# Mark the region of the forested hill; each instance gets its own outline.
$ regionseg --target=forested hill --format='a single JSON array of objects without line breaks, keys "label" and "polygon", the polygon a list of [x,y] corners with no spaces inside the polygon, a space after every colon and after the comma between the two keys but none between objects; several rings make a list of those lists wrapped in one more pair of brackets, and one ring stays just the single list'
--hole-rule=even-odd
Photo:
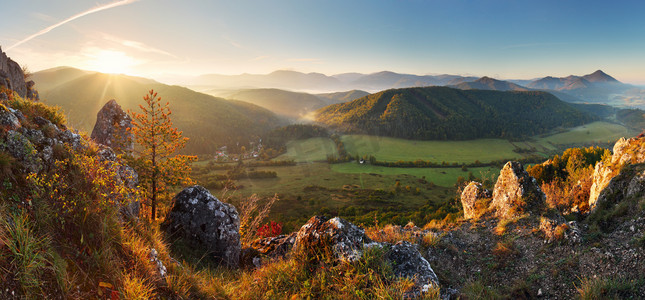
[{"label": "forested hill", "polygon": [[547,132],[554,128],[575,126],[596,120],[598,117],[577,109],[546,92],[530,91],[515,91],[463,90],[444,87],[425,87],[419,88],[392,89],[373,94],[350,102],[328,106],[317,111],[316,120],[337,130],[350,133],[362,133],[411,139],[436,140],[450,140],[484,138],[521,138]]},{"label": "forested hill", "polygon": [[189,139],[185,152],[196,154],[211,153],[219,147],[227,145],[243,145],[274,128],[287,124],[286,122],[271,112],[261,107],[241,101],[231,101],[196,92],[183,87],[166,85],[148,79],[119,75],[97,73],[68,68],[58,68],[34,73],[34,79],[37,87],[43,86],[48,88],[39,89],[42,101],[50,105],[58,105],[63,109],[71,126],[82,131],[91,132],[96,120],[96,114],[108,100],[115,99],[124,109],[139,110],[138,105],[144,103],[142,98],[150,89],[154,89],[165,100],[170,102],[173,124]]}]

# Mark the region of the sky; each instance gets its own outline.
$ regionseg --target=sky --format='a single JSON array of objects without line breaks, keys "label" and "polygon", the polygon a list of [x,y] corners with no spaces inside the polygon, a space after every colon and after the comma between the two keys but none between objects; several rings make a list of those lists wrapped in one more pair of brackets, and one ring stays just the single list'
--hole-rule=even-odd
[{"label": "sky", "polygon": [[601,69],[622,82],[645,85],[645,1],[616,1],[424,0],[259,0],[255,1],[241,0],[98,0],[0,0],[0,47],[10,57],[34,71],[60,66],[67,66],[110,73],[122,73],[160,80],[204,74],[265,74],[277,70],[323,73],[329,75],[349,72],[370,73],[384,70],[422,75],[429,74],[451,74],[494,77],[501,79],[529,79],[547,76],[585,75]]}]

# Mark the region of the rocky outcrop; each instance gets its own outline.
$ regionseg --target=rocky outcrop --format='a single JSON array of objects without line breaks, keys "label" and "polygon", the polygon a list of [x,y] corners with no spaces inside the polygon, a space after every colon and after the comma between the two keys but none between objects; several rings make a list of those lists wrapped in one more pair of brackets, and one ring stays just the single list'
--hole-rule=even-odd
[{"label": "rocky outcrop", "polygon": [[306,253],[313,251],[322,251],[325,249],[330,249],[336,258],[353,261],[361,257],[364,246],[373,242],[365,234],[363,229],[343,219],[337,217],[331,219],[321,216],[314,216],[304,225],[301,228],[297,233],[294,245],[294,250]]},{"label": "rocky outcrop", "polygon": [[483,200],[481,199],[489,198],[492,196],[490,191],[483,188],[481,183],[471,181],[464,189],[461,195],[461,201],[464,212],[464,218],[469,219],[475,217],[476,213],[475,206],[477,202]]},{"label": "rocky outcrop", "polygon": [[254,240],[251,244],[251,248],[255,249],[260,253],[267,256],[274,257],[283,257],[290,251],[294,244],[296,239],[296,232],[288,235],[281,235],[274,237],[269,237],[261,239]]},{"label": "rocky outcrop", "polygon": [[394,274],[398,277],[405,277],[413,280],[414,284],[413,288],[406,293],[406,298],[418,298],[433,288],[439,289],[439,282],[435,273],[426,259],[420,254],[415,245],[405,241],[400,241],[391,247],[387,255],[388,260],[391,262]]},{"label": "rocky outcrop", "polygon": [[258,268],[268,261],[275,259],[281,259],[287,257],[295,242],[296,236],[295,232],[288,235],[281,235],[274,237],[270,237],[254,240],[249,247],[242,249],[240,260],[240,266],[243,268]]},{"label": "rocky outcrop", "polygon": [[600,195],[614,177],[618,175],[622,167],[628,163],[632,164],[643,163],[645,162],[645,138],[634,138],[628,139],[622,138],[617,141],[613,148],[613,155],[609,161],[602,161],[596,164],[592,180],[593,180],[590,192],[589,203],[590,211],[594,210]]},{"label": "rocky outcrop", "polygon": [[0,49],[0,86],[3,86],[18,93],[21,98],[38,99],[38,93],[33,89],[34,83],[33,81],[25,82],[25,75],[20,65],[11,59]]},{"label": "rocky outcrop", "polygon": [[632,198],[643,197],[645,194],[645,163],[627,165],[621,169],[618,175],[614,176],[600,193],[594,205],[594,209],[601,207],[609,207],[624,200]]},{"label": "rocky outcrop", "polygon": [[207,252],[218,262],[230,267],[238,267],[241,249],[239,229],[240,221],[237,211],[232,205],[221,202],[202,186],[193,186],[185,189],[175,196],[173,200],[173,206],[162,226],[172,238],[182,238],[188,243]]},{"label": "rocky outcrop", "polygon": [[2,126],[8,130],[15,130],[21,127],[21,124],[19,119],[14,112],[15,112],[1,104],[0,105],[0,126]]},{"label": "rocky outcrop", "polygon": [[117,149],[121,149],[127,152],[131,152],[134,148],[133,137],[132,133],[127,129],[132,127],[132,121],[130,117],[113,98],[106,103],[103,107],[97,114],[97,120],[91,134],[91,138],[98,143]]},{"label": "rocky outcrop", "polygon": [[496,210],[496,215],[501,218],[511,218],[527,212],[532,212],[539,214],[545,206],[546,197],[540,188],[536,180],[527,173],[519,162],[509,161],[505,165],[501,171],[494,188],[493,195],[493,199],[490,206]]},{"label": "rocky outcrop", "polygon": [[339,217],[330,219],[320,216],[314,216],[297,233],[293,250],[299,255],[308,255],[310,259],[328,253],[332,253],[337,260],[355,261],[360,259],[366,249],[376,247],[388,249],[384,258],[391,264],[394,275],[398,277],[405,277],[410,279],[415,283],[406,294],[406,298],[419,298],[431,289],[439,288],[439,282],[435,273],[428,262],[418,250],[416,245],[405,241],[401,241],[393,245],[388,243],[380,243],[372,241],[365,233],[363,229]]}]

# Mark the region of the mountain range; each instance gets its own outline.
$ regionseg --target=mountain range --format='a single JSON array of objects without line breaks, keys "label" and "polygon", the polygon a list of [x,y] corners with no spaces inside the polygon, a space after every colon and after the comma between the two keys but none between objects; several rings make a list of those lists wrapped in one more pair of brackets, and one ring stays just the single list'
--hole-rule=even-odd
[{"label": "mountain range", "polygon": [[556,77],[550,76],[528,80],[523,79],[503,80],[494,79],[489,77],[478,77],[455,75],[422,75],[404,74],[387,71],[378,72],[369,74],[355,73],[345,73],[329,76],[319,73],[304,73],[282,70],[266,74],[219,75],[213,74],[198,76],[184,83],[189,86],[204,89],[243,89],[274,88],[295,91],[315,93],[357,89],[372,93],[394,88],[437,86],[448,86],[465,89],[513,90],[517,91],[538,90],[550,92],[555,95],[563,101],[581,103],[585,102],[611,104],[616,106],[645,108],[645,92],[640,88],[627,84],[622,83],[601,70],[583,76],[573,75],[565,77]]},{"label": "mountain range", "polygon": [[139,105],[143,103],[142,97],[152,88],[159,93],[163,100],[169,101],[172,112],[172,119],[176,127],[183,131],[185,136],[190,138],[185,151],[192,153],[209,153],[218,146],[245,143],[272,129],[287,124],[284,120],[268,110],[247,102],[228,100],[197,92],[184,87],[167,85],[148,79],[122,75],[112,75],[86,71],[70,68],[57,68],[34,73],[32,78],[35,82],[43,100],[47,104],[60,106],[66,114],[70,125],[75,128],[87,132],[92,132],[97,113],[108,100],[115,99],[123,108],[138,111]]},{"label": "mountain range", "polygon": [[267,74],[252,74],[230,75],[209,74],[198,76],[187,81],[186,85],[200,87],[245,89],[254,88],[272,88],[312,92],[334,92],[342,90],[362,90],[373,92],[394,88],[456,84],[465,81],[477,80],[477,77],[466,77],[458,75],[421,75],[403,74],[386,71],[368,74],[354,73],[346,73],[329,76],[319,73],[306,73],[284,70],[280,70]]}]

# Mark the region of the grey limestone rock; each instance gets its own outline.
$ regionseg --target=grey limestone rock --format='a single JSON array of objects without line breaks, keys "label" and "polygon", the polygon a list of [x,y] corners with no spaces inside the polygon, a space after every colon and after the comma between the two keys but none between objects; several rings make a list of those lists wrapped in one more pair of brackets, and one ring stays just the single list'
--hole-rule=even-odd
[{"label": "grey limestone rock", "polygon": [[405,241],[400,241],[391,247],[387,255],[388,260],[391,262],[394,274],[398,277],[405,277],[413,280],[414,284],[413,288],[406,294],[406,298],[418,298],[433,288],[439,288],[439,281],[429,262],[423,257],[417,249],[415,244]]},{"label": "grey limestone rock", "polygon": [[481,183],[471,181],[464,189],[461,195],[461,201],[464,212],[464,218],[468,219],[472,218],[476,216],[475,206],[476,202],[480,201],[485,198],[489,198],[492,196],[490,191],[482,187]]},{"label": "grey limestone rock", "polygon": [[239,261],[241,248],[239,231],[240,221],[237,211],[232,205],[221,202],[202,186],[193,186],[185,189],[175,196],[173,200],[173,206],[162,226],[172,237],[180,237],[197,247],[206,251],[220,263],[235,268],[239,266]]},{"label": "grey limestone rock", "polygon": [[496,215],[501,218],[511,218],[526,212],[531,212],[539,214],[545,206],[546,197],[540,188],[536,180],[527,173],[519,162],[509,161],[505,165],[501,171],[494,188],[491,206],[496,209]]},{"label": "grey limestone rock", "polygon": [[106,103],[103,107],[97,114],[97,120],[91,135],[91,138],[98,143],[114,148],[120,148],[126,151],[132,151],[134,147],[132,135],[127,129],[132,127],[132,121],[129,115],[125,113],[119,104],[113,99]]},{"label": "grey limestone rock", "polygon": [[298,231],[295,240],[294,249],[307,251],[309,249],[322,249],[325,247],[331,247],[333,253],[337,258],[352,261],[360,259],[364,246],[373,242],[365,234],[363,229],[341,218],[336,217],[331,219],[321,216],[314,216]]}]

